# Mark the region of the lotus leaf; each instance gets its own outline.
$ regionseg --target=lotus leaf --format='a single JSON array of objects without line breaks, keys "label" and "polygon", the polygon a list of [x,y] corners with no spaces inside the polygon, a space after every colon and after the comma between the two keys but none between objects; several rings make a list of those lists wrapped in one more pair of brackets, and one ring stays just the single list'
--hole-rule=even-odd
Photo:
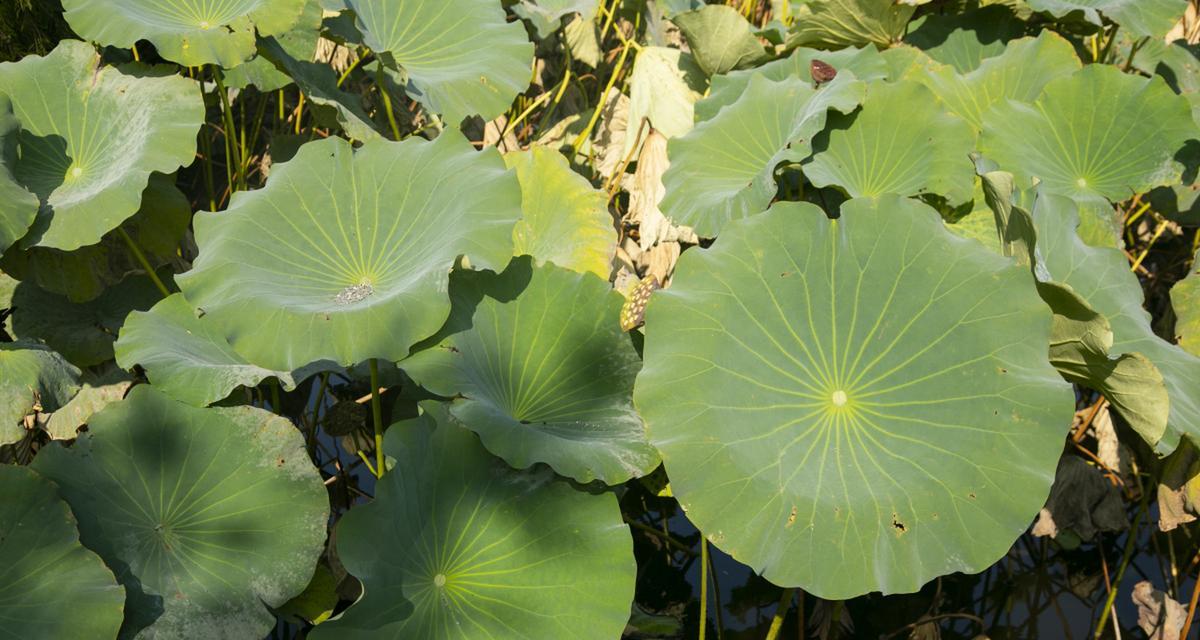
[{"label": "lotus leaf", "polygon": [[19,134],[20,124],[12,112],[11,100],[0,92],[0,253],[4,252],[25,234],[34,222],[38,211],[38,197],[18,183],[12,171],[18,159],[17,140]]},{"label": "lotus leaf", "polygon": [[1009,7],[1002,5],[991,5],[962,13],[930,14],[911,24],[904,41],[922,50],[935,61],[952,66],[959,74],[966,74],[978,68],[985,59],[1000,55],[1005,51],[1006,43],[1024,34],[1026,28]]},{"label": "lotus leaf", "polygon": [[670,166],[662,177],[666,194],[659,206],[663,212],[677,223],[690,226],[701,236],[715,236],[728,221],[762,212],[776,195],[775,168],[783,162],[798,162],[810,154],[812,137],[825,126],[827,112],[831,109],[844,113],[852,112],[862,100],[865,86],[848,73],[841,74],[830,84],[816,90],[810,83],[794,77],[776,82],[754,75],[738,100],[669,145]]},{"label": "lotus leaf", "polygon": [[916,8],[912,3],[889,0],[807,0],[799,8],[787,40],[788,45],[827,49],[833,49],[870,44],[886,47],[896,43],[901,37]]},{"label": "lotus leaf", "polygon": [[236,67],[254,54],[255,33],[267,36],[284,33],[293,27],[300,17],[306,0],[225,0],[221,2],[204,0],[62,0],[64,16],[73,30],[89,40],[105,45],[128,48],[143,39],[151,42],[162,57],[185,66],[217,65],[228,68]]},{"label": "lotus leaf", "polygon": [[88,429],[70,449],[55,444],[42,449],[32,467],[59,485],[60,492],[78,518],[81,539],[113,568],[127,593],[124,634],[140,637],[197,637],[230,638],[263,637],[276,623],[267,607],[277,607],[305,589],[324,546],[329,508],[320,476],[308,458],[302,436],[288,420],[252,407],[205,409],[184,405],[145,385],[139,385],[123,400],[92,416]]},{"label": "lotus leaf", "polygon": [[529,85],[534,50],[520,24],[507,23],[501,4],[493,0],[346,0],[346,5],[354,10],[366,44],[377,52],[388,52],[407,73],[411,86],[408,93],[431,111],[442,114],[447,123],[457,126],[466,116],[477,115],[488,121],[503,113],[515,97]]},{"label": "lotus leaf", "polygon": [[836,114],[830,117],[829,128],[816,137],[813,143],[814,155],[804,166],[804,173],[816,187],[836,186],[852,197],[875,196],[889,193],[906,196],[934,194],[944,197],[950,204],[962,204],[971,198],[976,175],[969,156],[974,148],[975,135],[967,122],[950,113],[929,89],[916,82],[902,81],[895,83],[874,83],[868,86],[866,97],[860,110],[853,114]]},{"label": "lotus leaf", "polygon": [[710,76],[753,65],[763,60],[767,55],[762,45],[751,32],[751,25],[736,9],[723,5],[707,5],[697,10],[678,15],[673,18],[687,40],[692,53],[701,69]]},{"label": "lotus leaf", "polygon": [[599,0],[522,0],[513,6],[513,11],[533,24],[539,38],[546,38],[558,29],[564,16],[575,14],[579,14],[584,22],[591,22],[597,13]]},{"label": "lotus leaf", "polygon": [[[1037,177],[1046,190],[1082,200],[1098,197],[1121,201],[1157,186],[1178,182],[1181,171],[1173,157],[1187,139],[1198,137],[1187,100],[1174,94],[1161,78],[1148,79],[1124,73],[1112,66],[1090,65],[1071,75],[1050,81],[1033,105],[1009,101],[995,105],[984,115],[984,129],[980,144],[982,153],[1006,171],[1014,173],[1026,187]],[[1093,96],[1105,96],[1104,102],[1094,101]]]},{"label": "lotus leaf", "polygon": [[812,204],[776,204],[768,213],[730,223],[711,249],[683,254],[671,287],[655,294],[646,313],[645,364],[635,386],[635,404],[646,420],[651,442],[661,451],[675,496],[708,540],[779,585],[799,586],[822,598],[842,599],[872,591],[911,593],[933,577],[956,571],[977,572],[1003,556],[1045,501],[1074,408],[1073,392],[1046,361],[1051,318],[1023,268],[947,231],[935,210],[910,199],[886,197],[850,200],[832,222]]},{"label": "lotus leaf", "polygon": [[0,465],[0,529],[5,533],[0,539],[0,619],[4,619],[4,632],[14,638],[115,638],[121,625],[124,590],[97,555],[80,545],[75,519],[67,505],[57,496],[53,485],[25,466]]},{"label": "lotus leaf", "polygon": [[537,146],[527,150],[504,155],[506,166],[515,170],[521,185],[523,217],[515,226],[513,232],[513,255],[531,255],[539,262],[550,262],[580,272],[591,272],[604,279],[608,278],[617,240],[605,193],[592,187],[588,181],[573,171],[563,155],[549,148]]},{"label": "lotus leaf", "polygon": [[44,426],[44,430],[55,440],[68,440],[76,438],[79,428],[87,424],[92,416],[106,406],[123,398],[133,383],[130,374],[110,362],[107,366],[97,368],[98,373],[90,369],[82,371],[80,378],[80,390],[71,400],[50,415]]},{"label": "lotus leaf", "polygon": [[[1157,188],[1152,191],[1149,199],[1155,211],[1181,224],[1195,226],[1200,224],[1200,187],[1197,183],[1197,175],[1200,171],[1200,143],[1189,141],[1174,158],[1185,166],[1183,180],[1179,183]],[[1164,48],[1162,56],[1154,69],[1178,93],[1184,96],[1191,103],[1193,119],[1200,127],[1200,46],[1187,44],[1182,40]]]},{"label": "lotus leaf", "polygon": [[274,166],[264,189],[236,193],[226,212],[197,214],[194,225],[200,252],[192,270],[177,279],[185,295],[220,328],[236,352],[249,362],[273,371],[293,371],[324,359],[346,366],[371,358],[398,360],[406,356],[410,345],[438,331],[451,305],[445,294],[450,269],[457,256],[465,254],[474,266],[496,269],[506,264],[512,253],[512,227],[520,216],[520,185],[494,150],[474,151],[461,135],[447,131],[431,142],[415,138],[404,142],[369,141],[356,151],[345,140],[332,138],[304,145],[291,161]]},{"label": "lotus leaf", "polygon": [[[303,10],[297,22],[286,32],[278,34],[274,39],[291,58],[307,62],[313,59],[319,41],[322,22],[322,10],[319,0],[306,0]],[[281,72],[272,61],[261,53],[252,59],[226,72],[224,81],[227,87],[238,89],[253,86],[262,92],[273,91],[284,87],[294,82],[289,73]]]},{"label": "lotus leaf", "polygon": [[1194,355],[1200,356],[1200,252],[1194,259],[1191,273],[1184,279],[1173,286],[1170,292],[1171,301],[1176,315],[1175,333],[1179,338],[1179,346]]},{"label": "lotus leaf", "polygon": [[449,321],[436,344],[399,364],[421,386],[444,397],[462,396],[449,405],[449,415],[458,423],[479,434],[486,448],[519,469],[545,462],[557,472],[585,483],[597,478],[611,485],[649,473],[659,462],[658,455],[646,441],[643,425],[632,404],[633,382],[641,363],[636,351],[617,321],[624,299],[603,280],[589,273],[577,274],[551,264],[531,268],[529,259],[517,259],[500,275],[466,273],[452,281],[454,307]]},{"label": "lotus leaf", "polygon": [[35,410],[51,413],[63,406],[78,392],[80,371],[46,346],[25,341],[7,343],[0,342],[0,445],[18,442],[26,433],[21,419]]},{"label": "lotus leaf", "polygon": [[534,473],[514,471],[488,454],[472,433],[451,424],[438,424],[427,414],[388,429],[384,450],[397,461],[379,483],[375,502],[353,509],[338,524],[337,547],[341,562],[366,586],[364,598],[337,619],[320,625],[310,635],[313,640],[375,638],[448,638],[452,637],[613,639],[620,636],[629,616],[636,572],[630,535],[612,493],[585,494],[545,470]]},{"label": "lotus leaf", "polygon": [[[8,135],[17,135],[17,159],[11,170],[18,182],[37,195],[41,203],[32,231],[20,241],[20,247],[46,247],[68,251],[100,242],[103,236],[137,212],[152,171],[169,173],[192,162],[196,149],[196,136],[204,117],[204,107],[197,82],[136,65],[120,68],[100,64],[99,56],[89,44],[65,40],[46,57],[29,56],[16,63],[0,63],[0,93],[9,97],[22,128]],[[26,202],[0,201],[0,218],[11,219]],[[0,139],[0,147],[10,143]]]},{"label": "lotus leaf", "polygon": [[1035,10],[1047,12],[1057,17],[1065,17],[1073,13],[1081,12],[1085,19],[1096,25],[1103,25],[1102,16],[1119,24],[1122,29],[1139,37],[1149,37],[1160,39],[1171,29],[1183,14],[1187,4],[1186,0],[1026,0],[1028,5]]}]

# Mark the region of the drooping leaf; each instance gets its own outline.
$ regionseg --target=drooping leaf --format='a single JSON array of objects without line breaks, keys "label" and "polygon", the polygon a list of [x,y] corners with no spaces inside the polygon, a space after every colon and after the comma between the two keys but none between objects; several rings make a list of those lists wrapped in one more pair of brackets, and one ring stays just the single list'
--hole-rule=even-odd
[{"label": "drooping leaf", "polygon": [[[322,10],[319,0],[304,0],[304,7],[296,23],[286,31],[278,34],[273,39],[292,59],[304,62],[312,61],[319,41],[322,22]],[[261,92],[269,92],[285,87],[293,82],[292,76],[276,68],[276,64],[260,53],[248,61],[226,72],[224,82],[227,87],[237,89],[254,86]]]},{"label": "drooping leaf", "polygon": [[159,302],[147,311],[130,313],[115,344],[116,360],[125,370],[141,364],[155,388],[176,399],[195,406],[205,406],[225,398],[239,386],[253,387],[270,377],[276,377],[285,390],[291,391],[309,375],[321,369],[319,364],[295,372],[270,370],[251,364],[235,352],[219,329],[211,322],[197,316],[195,311],[182,294],[175,294]]},{"label": "drooping leaf", "polygon": [[632,406],[632,387],[641,360],[618,320],[623,298],[602,279],[589,273],[577,274],[550,264],[532,268],[529,259],[517,259],[500,275],[466,273],[453,279],[452,290],[455,306],[438,342],[399,364],[421,386],[443,397],[462,397],[448,405],[452,420],[479,434],[488,449],[518,469],[545,462],[557,472],[585,483],[597,478],[611,485],[651,472],[660,458],[646,441],[642,421]]},{"label": "drooping leaf", "polygon": [[218,3],[206,0],[63,0],[64,17],[74,31],[89,40],[105,45],[130,49],[138,40],[149,40],[162,57],[185,66],[199,67],[209,63],[228,68],[235,67],[251,57],[254,51],[255,33],[265,36],[280,34],[292,28],[300,17],[306,0],[229,0]]},{"label": "drooping leaf", "polygon": [[599,0],[521,0],[513,6],[514,13],[528,20],[534,27],[539,39],[545,39],[559,28],[563,17],[573,14],[579,14],[583,22],[592,22],[598,10]]},{"label": "drooping leaf", "polygon": [[1051,31],[1044,31],[1036,38],[1022,39],[1009,43],[1001,55],[984,60],[976,69],[961,75],[953,67],[945,66],[932,70],[927,74],[920,74],[915,77],[936,94],[948,111],[965,119],[977,130],[983,130],[983,118],[991,106],[1009,99],[1025,103],[1033,103],[1048,82],[1058,77],[1069,75],[1081,67],[1072,45],[1065,39]]},{"label": "drooping leaf", "polygon": [[849,114],[862,101],[865,85],[846,72],[821,89],[814,89],[811,83],[793,77],[777,82],[754,75],[740,98],[713,117],[700,123],[686,136],[671,141],[668,150],[671,164],[662,179],[667,193],[658,207],[678,224],[690,226],[701,236],[714,237],[728,221],[762,212],[776,194],[775,169],[782,162],[798,162],[809,155],[814,135],[824,127],[829,109]]},{"label": "drooping leaf", "polygon": [[[142,195],[152,172],[170,173],[193,162],[197,135],[204,118],[204,104],[196,81],[136,65],[119,68],[99,64],[99,56],[89,44],[64,40],[47,57],[29,56],[19,62],[0,64],[0,93],[8,96],[22,128],[8,134],[17,136],[17,159],[11,170],[20,184],[36,194],[41,203],[33,229],[20,242],[20,247],[47,247],[68,251],[100,242],[103,236],[138,211]],[[0,217],[10,218],[14,207],[28,206],[24,201],[0,201]]]},{"label": "drooping leaf", "polygon": [[1026,188],[1036,177],[1048,191],[1084,200],[1101,196],[1118,202],[1155,187],[1179,181],[1181,169],[1173,158],[1185,140],[1199,135],[1186,100],[1174,94],[1160,78],[1148,79],[1124,73],[1110,65],[1090,65],[1071,75],[1050,81],[1033,105],[1009,101],[994,106],[983,116],[984,127],[980,145],[982,153],[1006,171],[1014,173]]},{"label": "drooping leaf", "polygon": [[112,568],[126,591],[124,636],[146,637],[263,637],[276,623],[268,607],[277,607],[305,589],[324,546],[329,508],[321,478],[310,462],[300,433],[289,420],[252,407],[201,409],[178,403],[147,385],[139,385],[123,400],[92,416],[88,429],[70,449],[54,444],[40,450],[32,468],[60,485],[60,493],[79,519],[80,539]]},{"label": "drooping leaf", "polygon": [[839,49],[845,47],[872,44],[882,47],[887,47],[898,42],[916,8],[913,4],[891,0],[808,0],[800,6],[788,36],[787,43],[789,47],[798,46],[826,49]]},{"label": "drooping leaf", "polygon": [[944,197],[951,205],[964,203],[971,198],[976,175],[969,155],[975,147],[975,135],[968,123],[947,111],[930,90],[916,82],[903,81],[895,83],[874,83],[869,85],[861,109],[853,114],[836,114],[830,117],[829,127],[817,136],[813,143],[814,154],[802,169],[809,180],[817,187],[836,186],[852,197],[875,196],[890,193],[905,196],[935,194]]},{"label": "drooping leaf", "polygon": [[599,64],[602,56],[599,40],[598,25],[592,20],[586,20],[579,16],[575,16],[563,29],[563,40],[572,58],[594,68]]},{"label": "drooping leaf", "polygon": [[0,464],[0,529],[5,533],[0,539],[0,564],[3,568],[3,579],[0,583],[0,614],[6,634],[14,638],[114,638],[121,625],[125,591],[97,555],[80,545],[75,518],[66,504],[58,497],[52,484],[28,468]]},{"label": "drooping leaf", "polygon": [[729,224],[711,249],[684,253],[670,288],[656,293],[647,310],[645,364],[635,387],[635,404],[646,420],[651,441],[661,451],[674,494],[708,540],[779,585],[798,586],[822,598],[843,599],[872,591],[911,592],[939,574],[980,571],[1004,554],[1044,503],[1074,407],[1072,390],[1045,360],[1051,319],[1023,268],[945,230],[938,213],[915,200],[886,196],[849,201],[835,221],[810,204],[778,203],[767,213]]},{"label": "drooping leaf", "polygon": [[393,425],[386,433],[385,450],[397,462],[379,482],[375,501],[350,511],[338,524],[336,551],[349,572],[364,582],[365,596],[337,619],[321,624],[309,634],[313,640],[376,638],[447,638],[466,633],[483,637],[570,638],[608,640],[620,636],[629,616],[636,573],[630,534],[612,493],[583,493],[544,469],[536,473],[514,471],[487,453],[472,433],[440,420],[437,427],[429,415]]},{"label": "drooping leaf", "polygon": [[64,405],[78,392],[80,371],[57,353],[43,345],[26,341],[7,343],[0,342],[0,445],[19,441],[26,432],[20,421],[36,409],[46,413],[52,413]]},{"label": "drooping leaf", "polygon": [[1194,355],[1200,356],[1200,251],[1193,260],[1192,272],[1184,279],[1176,283],[1170,291],[1170,298],[1176,316],[1175,333],[1182,348]]},{"label": "drooping leaf", "polygon": [[194,224],[200,252],[192,270],[177,279],[186,297],[222,330],[232,346],[247,362],[276,371],[293,371],[323,359],[347,366],[371,358],[398,360],[407,355],[409,346],[438,331],[451,306],[444,292],[455,257],[465,254],[475,267],[498,269],[512,256],[512,227],[520,215],[520,186],[494,150],[474,151],[461,135],[447,130],[431,143],[418,138],[396,143],[379,140],[368,142],[356,151],[344,140],[333,138],[305,144],[292,161],[274,166],[264,189],[235,194],[226,212],[197,214]]},{"label": "drooping leaf", "polygon": [[1008,6],[991,5],[960,13],[930,14],[911,24],[903,41],[922,50],[935,61],[952,66],[959,74],[966,74],[978,68],[984,60],[1004,53],[1008,41],[1018,38],[1025,33],[1025,25]]},{"label": "drooping leaf", "polygon": [[681,30],[699,67],[710,76],[751,66],[763,60],[767,55],[762,45],[751,32],[751,25],[735,8],[724,5],[706,5],[698,10],[677,15],[672,20]]},{"label": "drooping leaf", "polygon": [[1043,11],[1060,18],[1075,13],[1081,13],[1086,20],[1098,26],[1103,24],[1102,18],[1106,17],[1119,24],[1122,29],[1137,36],[1160,39],[1171,29],[1184,13],[1187,4],[1186,0],[1026,0],[1027,4],[1036,11]]},{"label": "drooping leaf", "polygon": [[84,370],[80,377],[80,390],[72,399],[53,413],[45,423],[44,428],[51,438],[57,440],[67,440],[76,438],[78,429],[88,423],[91,416],[110,404],[121,400],[134,382],[129,373],[110,363],[95,373],[91,370]]},{"label": "drooping leaf", "polygon": [[408,93],[431,111],[442,114],[445,121],[455,127],[467,116],[478,115],[488,122],[503,113],[515,97],[527,87],[530,81],[533,47],[520,23],[507,23],[502,6],[493,0],[346,0],[347,6],[354,11],[366,44],[374,51],[388,53],[407,73],[410,85]]},{"label": "drooping leaf", "polygon": [[688,132],[693,126],[694,106],[703,94],[705,87],[704,75],[691,55],[674,48],[647,46],[638,52],[629,80],[630,92],[626,133],[620,159],[634,152],[638,131],[643,125],[643,121],[668,138],[680,136]]},{"label": "drooping leaf", "polygon": [[531,255],[539,262],[549,262],[580,272],[591,272],[607,281],[617,240],[617,236],[604,192],[596,189],[585,179],[573,171],[563,155],[547,147],[535,146],[529,150],[509,153],[504,156],[505,164],[515,171],[521,185],[523,217],[513,229],[513,255]]}]

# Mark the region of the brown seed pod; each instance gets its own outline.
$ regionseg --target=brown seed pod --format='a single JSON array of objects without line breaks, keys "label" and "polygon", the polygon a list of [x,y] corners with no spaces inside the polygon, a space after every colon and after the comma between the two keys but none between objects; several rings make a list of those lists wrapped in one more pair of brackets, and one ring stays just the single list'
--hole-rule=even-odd
[{"label": "brown seed pod", "polygon": [[644,278],[635,286],[629,298],[623,306],[620,315],[621,328],[625,331],[630,331],[643,325],[646,306],[653,292],[662,287],[657,277],[651,275]]}]

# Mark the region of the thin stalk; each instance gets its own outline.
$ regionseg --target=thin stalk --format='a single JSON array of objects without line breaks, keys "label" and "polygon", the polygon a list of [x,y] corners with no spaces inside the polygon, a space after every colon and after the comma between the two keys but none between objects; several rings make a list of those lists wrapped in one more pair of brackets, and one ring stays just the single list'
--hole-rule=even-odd
[{"label": "thin stalk", "polygon": [[705,640],[707,621],[707,593],[708,559],[709,553],[706,539],[701,536],[701,584],[700,603],[699,626],[698,640]]},{"label": "thin stalk", "polygon": [[[629,52],[632,47],[632,41],[627,41],[623,47],[617,62],[604,89],[600,94],[602,103],[604,98],[615,84],[616,80],[624,66]],[[602,109],[598,108],[594,111],[586,127],[577,137],[573,143],[573,153],[578,154],[585,141],[589,139],[592,132],[600,116]]]},{"label": "thin stalk", "polygon": [[285,96],[284,89],[280,88],[277,92],[277,99],[278,121],[281,122],[285,121]]},{"label": "thin stalk", "polygon": [[295,135],[299,135],[301,132],[301,125],[304,105],[305,103],[305,96],[302,90],[299,93],[298,103],[294,111],[294,116],[295,120],[294,125],[294,131]]},{"label": "thin stalk", "polygon": [[133,43],[131,47],[132,54],[135,62],[140,62],[140,58],[136,43]]},{"label": "thin stalk", "polygon": [[1198,599],[1200,599],[1200,577],[1199,575],[1193,589],[1189,604],[1187,615],[1180,636],[1180,640],[1186,640],[1192,624],[1197,606]]},{"label": "thin stalk", "polygon": [[1131,270],[1136,271],[1147,256],[1151,248],[1165,230],[1169,221],[1164,218],[1159,223],[1156,228],[1152,237],[1147,245],[1132,264]]},{"label": "thin stalk", "polygon": [[1120,25],[1114,24],[1107,41],[1100,55],[1098,62],[1102,62],[1108,59],[1116,38]]},{"label": "thin stalk", "polygon": [[370,379],[372,387],[371,403],[374,428],[374,436],[376,459],[376,477],[381,478],[384,472],[383,430],[378,368],[378,360],[372,357],[369,361]]},{"label": "thin stalk", "polygon": [[170,296],[171,292],[157,275],[145,255],[140,248],[128,234],[123,227],[118,226],[117,230],[133,254],[135,258],[146,272],[148,276],[160,292],[164,298]]},{"label": "thin stalk", "polygon": [[240,167],[241,161],[239,154],[240,150],[237,144],[237,136],[232,114],[232,109],[227,90],[224,84],[222,71],[217,67],[213,65],[213,75],[222,105],[222,113],[225,130],[225,135],[227,154],[226,163],[229,180],[230,190],[236,190],[235,183],[236,176],[234,167]]},{"label": "thin stalk", "polygon": [[780,599],[765,640],[776,640],[780,631],[794,595],[794,588],[786,588]]},{"label": "thin stalk", "polygon": [[393,107],[390,95],[383,80],[383,69],[381,60],[376,70],[376,87],[383,99],[384,104],[389,124],[395,140],[401,140],[399,128],[393,112]]},{"label": "thin stalk", "polygon": [[718,640],[724,640],[723,631],[724,626],[718,574],[716,570],[714,558],[711,552],[708,557],[708,569],[712,579],[713,587],[714,613],[715,611],[717,636]]},{"label": "thin stalk", "polygon": [[283,415],[283,410],[281,404],[281,399],[280,384],[278,378],[272,377],[269,384],[271,391],[271,401],[275,414]]},{"label": "thin stalk", "polygon": [[209,211],[216,211],[216,200],[212,164],[212,153],[210,136],[202,129],[200,136],[201,150],[204,155],[203,172],[209,200]]},{"label": "thin stalk", "polygon": [[349,76],[365,58],[365,55],[357,55],[355,59],[340,76],[337,81],[336,85],[339,89]]},{"label": "thin stalk", "polygon": [[1138,512],[1128,535],[1121,562],[1113,579],[1095,632],[1093,637],[1099,639],[1102,635],[1107,623],[1108,619],[1114,608],[1114,604],[1121,582],[1124,573],[1132,558],[1141,521],[1146,512],[1146,506],[1144,501],[1142,507]]}]

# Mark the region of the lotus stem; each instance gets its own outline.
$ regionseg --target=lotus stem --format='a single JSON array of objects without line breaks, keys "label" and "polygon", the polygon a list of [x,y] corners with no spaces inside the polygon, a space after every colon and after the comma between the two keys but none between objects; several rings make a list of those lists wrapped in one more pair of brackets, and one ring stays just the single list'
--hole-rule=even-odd
[{"label": "lotus stem", "polygon": [[698,640],[705,640],[707,623],[707,591],[708,559],[709,553],[706,539],[701,535],[701,584],[700,603],[699,626]]},{"label": "lotus stem", "polygon": [[276,414],[282,415],[283,413],[281,402],[280,381],[276,378],[272,377],[270,381],[272,408]]},{"label": "lotus stem", "polygon": [[118,226],[117,230],[137,260],[164,298],[168,297],[172,294],[155,272],[145,255],[125,230],[122,226]]},{"label": "lotus stem", "polygon": [[371,402],[374,431],[375,455],[376,453],[375,476],[380,479],[384,473],[383,430],[379,380],[377,359],[372,358],[368,361],[370,373],[370,380],[372,387]]},{"label": "lotus stem", "polygon": [[766,640],[776,640],[781,629],[795,592],[795,588],[786,588],[781,596],[777,608],[766,636]]},{"label": "lotus stem", "polygon": [[393,107],[390,95],[386,87],[383,77],[383,63],[377,56],[376,83],[376,87],[382,97],[388,120],[394,139],[400,141],[401,137],[398,125],[393,112]]},{"label": "lotus stem", "polygon": [[601,103],[594,111],[586,127],[576,138],[572,145],[574,154],[578,154],[585,141],[589,138],[600,116],[602,110],[603,101],[614,85],[618,76],[623,68],[629,52],[632,47],[632,41],[626,41],[615,66],[604,89],[600,95]]},{"label": "lotus stem", "polygon": [[1125,546],[1121,563],[1113,579],[1098,623],[1093,637],[1097,639],[1101,637],[1106,626],[1108,619],[1114,608],[1115,599],[1124,573],[1132,558],[1136,543],[1139,526],[1146,511],[1146,506],[1144,501],[1142,507],[1138,512],[1130,529]]},{"label": "lotus stem", "polygon": [[225,128],[226,159],[227,175],[230,192],[236,191],[237,176],[234,171],[240,172],[242,161],[236,135],[235,127],[232,116],[232,109],[228,93],[223,81],[223,75],[219,67],[213,65],[213,77],[219,96],[222,108],[222,116]]}]

